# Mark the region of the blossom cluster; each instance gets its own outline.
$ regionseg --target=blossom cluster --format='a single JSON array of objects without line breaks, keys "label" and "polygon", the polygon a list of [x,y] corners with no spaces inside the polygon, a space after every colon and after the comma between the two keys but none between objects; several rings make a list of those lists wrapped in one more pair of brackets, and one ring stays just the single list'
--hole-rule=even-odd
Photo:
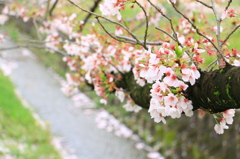
[{"label": "blossom cluster", "polygon": [[[228,128],[227,124],[232,124],[233,122],[233,118],[235,114],[235,110],[233,109],[229,109],[221,113],[217,114],[215,114],[215,118],[217,121],[217,123],[214,127],[215,131],[217,132],[215,133],[222,134],[224,133],[224,129],[228,129],[229,127]],[[221,117],[218,117],[219,116]]]},{"label": "blossom cluster", "polygon": [[116,15],[118,20],[121,20],[122,18],[121,13],[120,15],[120,10],[125,8],[124,2],[125,4],[126,0],[104,0],[103,4],[101,4],[99,5],[100,9],[100,11],[103,13],[101,14],[106,16],[107,15],[115,16]]}]

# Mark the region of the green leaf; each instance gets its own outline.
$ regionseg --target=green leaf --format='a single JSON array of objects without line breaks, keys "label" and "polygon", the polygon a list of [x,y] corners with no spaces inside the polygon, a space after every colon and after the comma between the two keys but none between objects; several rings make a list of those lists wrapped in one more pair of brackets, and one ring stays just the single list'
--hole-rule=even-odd
[{"label": "green leaf", "polygon": [[12,40],[18,40],[19,36],[19,30],[15,29],[17,30],[12,30],[9,34]]},{"label": "green leaf", "polygon": [[102,75],[101,73],[100,78],[105,81],[106,80],[108,79],[106,77],[103,73]]},{"label": "green leaf", "polygon": [[181,58],[184,52],[183,48],[182,50],[178,47],[178,43],[177,45],[176,43],[175,52],[178,58]]}]

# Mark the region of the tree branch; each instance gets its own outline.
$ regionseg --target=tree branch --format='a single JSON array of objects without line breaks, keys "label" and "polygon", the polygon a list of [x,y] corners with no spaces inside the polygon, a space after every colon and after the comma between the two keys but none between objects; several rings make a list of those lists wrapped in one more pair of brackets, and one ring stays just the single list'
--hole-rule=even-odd
[{"label": "tree branch", "polygon": [[196,0],[196,2],[198,2],[208,8],[212,9],[212,6],[208,5],[205,3],[199,0]]},{"label": "tree branch", "polygon": [[19,45],[11,47],[1,48],[0,47],[0,51],[11,50],[21,48],[38,48],[45,49],[49,49],[53,51],[61,54],[65,56],[69,56],[66,54],[67,53],[61,50],[54,50],[50,48],[46,47],[42,45],[26,44],[28,45]]},{"label": "tree branch", "polygon": [[144,38],[144,40],[143,45],[147,48],[146,44],[148,32],[149,23],[148,16],[145,9],[144,8],[141,4],[136,1],[134,2],[141,8],[144,13],[146,22],[145,21],[146,25],[145,31],[144,35],[145,33]]},{"label": "tree branch", "polygon": [[[124,39],[128,41],[133,42],[132,44],[137,44],[137,41],[135,39],[123,36],[116,36],[117,38]],[[162,42],[152,42],[146,41],[146,44],[149,45],[161,45],[164,43]],[[143,43],[145,42],[141,41],[139,42]]]},{"label": "tree branch", "polygon": [[[80,33],[91,16],[93,14],[89,13],[88,13],[86,17],[84,18],[83,23],[80,27],[80,31],[79,29]],[[91,12],[95,12],[95,11],[97,8],[99,4],[102,0],[95,0],[93,5],[90,10]]]},{"label": "tree branch", "polygon": [[174,39],[176,40],[173,40],[177,42],[177,34],[174,28],[172,21],[172,19],[170,18],[161,11],[163,10],[160,9],[149,0],[148,1],[150,4],[152,6],[164,17],[168,20],[171,27],[172,33],[173,31]]},{"label": "tree branch", "polygon": [[232,0],[229,0],[227,6],[225,7],[225,11],[228,10],[228,9],[230,6],[232,2]]},{"label": "tree branch", "polygon": [[177,42],[177,40],[167,32],[164,30],[157,27],[154,27],[158,30],[159,30],[167,35],[173,40]]},{"label": "tree branch", "polygon": [[52,0],[48,0],[47,3],[45,12],[45,16],[44,17],[46,21],[48,14],[48,13],[50,6],[50,1]]},{"label": "tree branch", "polygon": [[240,23],[239,25],[235,27],[227,37],[223,40],[221,45],[225,44],[227,41],[231,36],[232,35],[235,33],[240,26]]},{"label": "tree branch", "polygon": [[[98,22],[106,33],[112,38],[116,40],[117,41],[126,43],[130,43],[134,45],[138,43],[133,43],[132,41],[128,41],[119,39],[111,34],[112,33],[109,33],[105,27],[103,25],[99,19],[99,17],[94,17],[96,18]],[[135,40],[135,42],[136,42],[136,41]]]},{"label": "tree branch", "polygon": [[72,1],[70,0],[68,0],[69,2],[75,6],[83,11],[91,14],[96,16],[97,17],[104,19],[123,28],[124,29],[137,41],[137,44],[139,44],[145,48],[147,50],[148,48],[144,46],[144,44],[140,42],[140,40],[135,36],[137,35],[135,35],[124,25],[118,22],[105,17],[95,13],[87,10],[78,5]]},{"label": "tree branch", "polygon": [[226,64],[227,62],[221,53],[221,49],[220,51],[219,49],[214,43],[214,42],[205,35],[199,31],[198,27],[185,15],[176,7],[174,3],[170,1],[170,2],[177,13],[181,15],[185,20],[187,20],[196,31],[197,34],[203,37],[209,41],[216,50],[218,52],[219,56],[223,57],[222,58],[225,62]]},{"label": "tree branch", "polygon": [[53,11],[55,8],[58,2],[58,0],[55,0],[55,1],[49,12],[49,15],[52,16]]},{"label": "tree branch", "polygon": [[218,52],[217,56],[218,58],[218,63],[220,67],[223,67],[223,61],[225,61],[226,63],[224,56],[223,56],[221,51],[222,49],[221,41],[220,36],[221,19],[219,18],[215,7],[215,3],[214,0],[211,0],[212,6],[212,10],[214,14],[216,21],[217,25],[217,29],[216,34],[217,42],[218,46],[217,46],[219,51]]}]

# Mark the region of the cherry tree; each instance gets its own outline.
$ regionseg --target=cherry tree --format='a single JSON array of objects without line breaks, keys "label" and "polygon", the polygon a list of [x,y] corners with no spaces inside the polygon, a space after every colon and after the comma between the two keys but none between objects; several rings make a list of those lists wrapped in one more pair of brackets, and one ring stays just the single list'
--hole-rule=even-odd
[{"label": "cherry tree", "polygon": [[[195,110],[205,113],[211,113],[216,121],[215,131],[221,135],[228,128],[227,124],[232,124],[235,112],[240,106],[239,90],[240,86],[240,64],[239,60],[240,54],[237,47],[233,47],[230,42],[240,26],[239,21],[239,12],[235,6],[238,2],[230,0],[210,0],[206,1],[194,0],[110,0],[95,0],[91,10],[72,0],[60,2],[56,0],[52,5],[47,1],[33,1],[32,4],[22,5],[16,1],[6,4],[2,12],[0,24],[4,24],[10,15],[21,18],[26,22],[31,21],[37,29],[40,37],[44,35],[43,45],[35,47],[44,47],[52,52],[57,52],[62,54],[71,71],[65,75],[67,81],[61,89],[67,94],[73,95],[78,93],[78,87],[83,83],[93,88],[97,95],[101,97],[101,103],[106,104],[109,95],[114,93],[120,101],[125,103],[123,107],[127,110],[137,112],[143,108],[148,109],[151,118],[156,122],[167,123],[166,117],[179,118],[184,115],[191,117]],[[79,12],[69,14],[63,12],[53,15],[57,5],[69,5]],[[79,18],[84,11],[88,14],[83,20]],[[89,16],[95,16],[95,21],[89,21]],[[4,41],[4,35],[0,34],[0,42]],[[17,47],[32,47],[31,44]]]}]

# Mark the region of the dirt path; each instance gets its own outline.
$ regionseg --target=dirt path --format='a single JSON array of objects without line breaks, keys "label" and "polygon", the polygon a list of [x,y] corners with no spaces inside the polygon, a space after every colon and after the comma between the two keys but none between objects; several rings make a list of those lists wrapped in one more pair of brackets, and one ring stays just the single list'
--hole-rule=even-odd
[{"label": "dirt path", "polygon": [[[50,129],[55,136],[64,137],[64,145],[74,150],[74,152],[79,159],[146,159],[146,152],[135,149],[135,142],[131,140],[118,137],[113,134],[97,128],[93,117],[88,116],[80,109],[73,106],[73,101],[62,94],[58,80],[54,77],[53,73],[46,68],[33,57],[35,56],[23,55],[19,49],[2,51],[4,57],[11,60],[17,64],[17,66],[9,76],[24,99],[32,106],[34,111],[37,112],[42,119],[50,123]],[[11,42],[6,42],[0,45],[2,47],[14,46]],[[89,102],[84,103],[84,100],[82,104],[89,105]]]}]

